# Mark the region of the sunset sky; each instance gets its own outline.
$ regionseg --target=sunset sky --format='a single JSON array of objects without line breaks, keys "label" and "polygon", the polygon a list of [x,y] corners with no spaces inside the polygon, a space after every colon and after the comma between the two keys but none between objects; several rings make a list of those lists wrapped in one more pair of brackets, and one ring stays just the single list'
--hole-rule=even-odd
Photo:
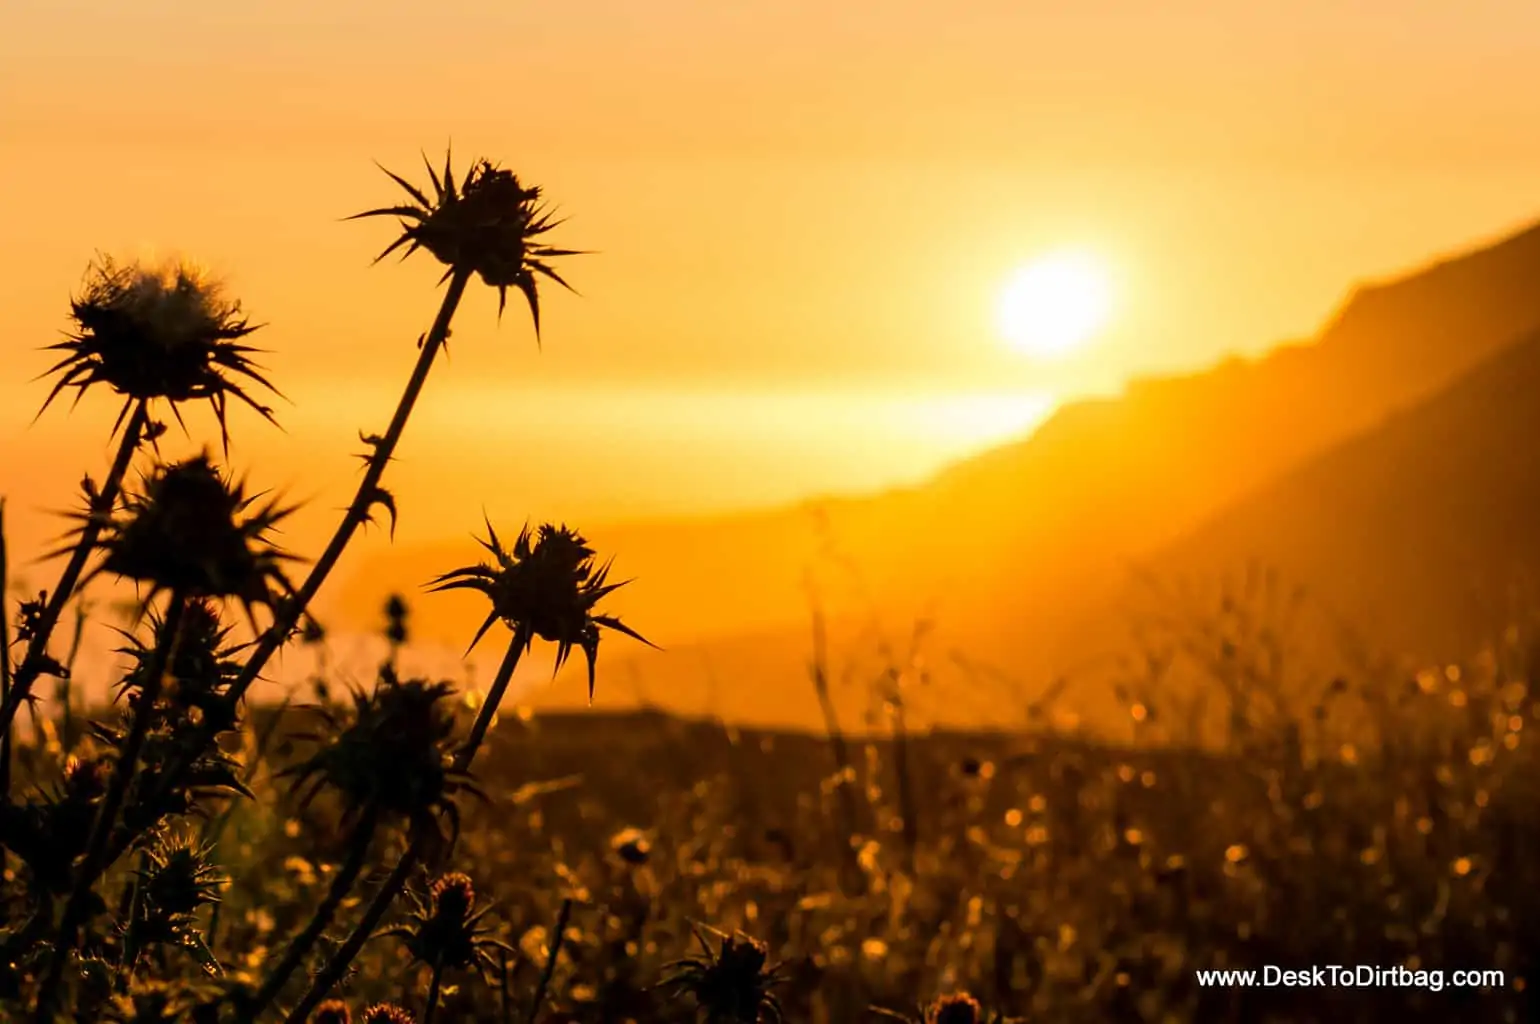
[{"label": "sunset sky", "polygon": [[[543,353],[520,306],[496,323],[495,298],[479,288],[459,316],[447,363],[437,368],[394,475],[407,539],[462,533],[479,523],[482,502],[499,514],[615,519],[710,511],[896,485],[1029,428],[1057,402],[1117,387],[1133,374],[1194,368],[1312,332],[1356,280],[1385,275],[1515,228],[1540,213],[1540,7],[1527,0],[1128,0],[745,4],[706,0],[238,2],[6,0],[0,17],[0,484],[19,512],[65,506],[82,468],[101,468],[106,396],[27,425],[45,391],[35,376],[91,253],[187,253],[221,273],[257,321],[269,368],[295,405],[278,407],[287,435],[241,418],[234,460],[258,466],[258,482],[334,506],[351,478],[357,429],[382,427],[438,299],[428,261],[368,266],[392,235],[387,222],[339,223],[341,216],[397,198],[372,159],[421,180],[419,153],[492,156],[537,183],[570,218],[553,239],[596,252],[565,264],[581,299],[548,290]],[[1006,346],[994,321],[1000,290],[1023,262],[1064,247],[1096,252],[1112,279],[1116,305],[1107,332],[1067,358],[1044,364]]]}]

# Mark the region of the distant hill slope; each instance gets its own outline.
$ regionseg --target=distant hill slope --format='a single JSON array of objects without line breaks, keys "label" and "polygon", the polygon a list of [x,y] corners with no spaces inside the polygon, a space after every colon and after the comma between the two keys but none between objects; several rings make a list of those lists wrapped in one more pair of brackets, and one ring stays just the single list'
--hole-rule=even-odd
[{"label": "distant hill slope", "polygon": [[[1360,288],[1311,343],[1289,344],[1253,361],[1232,360],[1200,374],[1135,382],[1118,398],[1069,404],[1029,437],[967,461],[910,490],[713,520],[642,524],[592,531],[600,548],[617,554],[618,572],[640,580],[616,605],[672,651],[643,659],[648,674],[664,680],[679,670],[699,679],[703,657],[726,679],[754,677],[759,699],[739,702],[724,695],[720,709],[727,715],[788,711],[774,696],[774,674],[805,659],[807,603],[804,573],[827,545],[858,569],[869,605],[897,621],[933,612],[951,644],[1039,671],[1071,664],[1080,633],[1067,628],[1117,594],[1129,563],[1162,551],[1225,509],[1435,393],[1540,327],[1540,231],[1538,225],[1484,249],[1445,260],[1396,281]],[[354,610],[372,612],[386,588],[411,587],[467,555],[468,547],[399,551],[362,568],[344,598]],[[430,636],[459,637],[468,632],[466,607],[448,601],[419,603],[418,628]],[[1251,536],[1240,523],[1213,543],[1215,558],[1240,557]],[[1409,444],[1385,449],[1388,456],[1416,463],[1430,455]]]},{"label": "distant hill slope", "polygon": [[1456,658],[1494,637],[1516,593],[1534,598],[1540,577],[1540,332],[1535,332],[1434,396],[1367,433],[1343,443],[1245,498],[1150,560],[1158,573],[1212,576],[1253,558],[1308,586],[1314,598],[1393,649],[1432,658]]}]

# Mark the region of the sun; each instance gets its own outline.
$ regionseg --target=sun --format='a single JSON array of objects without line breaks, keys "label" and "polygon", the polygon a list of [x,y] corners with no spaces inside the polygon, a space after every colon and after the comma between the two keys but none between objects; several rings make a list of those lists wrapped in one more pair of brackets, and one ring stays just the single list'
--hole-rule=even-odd
[{"label": "sun", "polygon": [[1000,331],[1007,342],[1020,351],[1039,357],[1063,356],[1086,343],[1106,325],[1112,310],[1112,291],[1104,263],[1093,254],[1076,250],[1045,255],[1015,271],[1001,295],[998,313]]}]

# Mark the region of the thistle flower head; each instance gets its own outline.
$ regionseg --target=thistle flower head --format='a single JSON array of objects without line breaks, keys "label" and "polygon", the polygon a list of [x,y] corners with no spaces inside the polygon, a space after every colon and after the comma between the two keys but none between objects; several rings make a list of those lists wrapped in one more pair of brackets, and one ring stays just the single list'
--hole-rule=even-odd
[{"label": "thistle flower head", "polygon": [[352,1024],[351,1013],[346,1003],[337,999],[330,999],[319,1004],[310,1018],[311,1024]]},{"label": "thistle flower head", "polygon": [[939,997],[926,1008],[923,1020],[925,1024],[983,1024],[985,1019],[980,1003],[968,993],[962,992]]},{"label": "thistle flower head", "polygon": [[542,276],[572,290],[551,265],[549,260],[582,253],[548,245],[541,238],[560,223],[541,202],[541,188],[522,184],[516,175],[485,160],[475,160],[461,183],[456,182],[450,158],[447,154],[441,177],[423,157],[433,189],[433,197],[393,172],[380,168],[408,193],[413,203],[370,210],[348,219],[390,215],[400,220],[403,233],[376,258],[376,262],[405,245],[403,259],[421,247],[446,266],[445,279],[457,271],[472,272],[499,292],[499,317],[504,310],[508,288],[517,288],[527,300],[538,339],[540,327],[538,278]]},{"label": "thistle flower head", "polygon": [[510,550],[505,548],[488,520],[488,539],[477,541],[492,555],[492,562],[450,571],[429,582],[433,592],[461,589],[476,590],[486,595],[493,606],[470,644],[472,648],[499,618],[514,632],[514,644],[527,651],[535,637],[558,645],[555,667],[559,671],[575,646],[583,651],[587,664],[590,703],[594,692],[596,660],[601,628],[615,630],[651,646],[648,640],[613,616],[595,614],[596,603],[625,583],[608,583],[609,564],[595,565],[595,553],[580,534],[568,527],[542,524],[534,535],[526,525]]},{"label": "thistle flower head", "polygon": [[690,994],[709,1019],[737,1024],[779,1023],[783,1018],[780,1003],[771,990],[781,980],[779,968],[769,964],[765,945],[747,936],[722,936],[715,950],[697,928],[695,935],[703,951],[702,955],[683,959],[667,965],[663,987]]},{"label": "thistle flower head", "polygon": [[220,286],[196,269],[181,263],[152,268],[137,263],[119,264],[104,256],[89,266],[82,294],[70,303],[74,332],[50,348],[67,354],[44,375],[59,374],[43,406],[45,410],[62,391],[73,387],[79,396],[100,382],[130,400],[166,400],[180,420],[179,404],[202,399],[210,402],[228,448],[227,403],[232,396],[273,422],[272,410],[251,398],[240,378],[277,393],[250,358],[256,350],[239,341],[257,329],[240,314],[240,303],[226,298]]},{"label": "thistle flower head", "polygon": [[164,701],[181,716],[212,725],[217,733],[233,727],[233,710],[225,696],[228,686],[240,672],[236,646],[228,643],[231,628],[223,623],[217,606],[211,601],[199,599],[186,603],[179,624],[168,617],[151,612],[148,643],[132,633],[124,633],[129,645],[117,651],[131,660],[118,688],[129,695],[130,707],[138,707],[138,694],[142,693],[157,649],[170,649],[173,653],[166,670],[167,677],[162,693]]},{"label": "thistle flower head", "polygon": [[415,1024],[415,1020],[411,1013],[398,1005],[389,1003],[379,1003],[367,1007],[360,1016],[360,1024]]},{"label": "thistle flower head", "polygon": [[188,916],[196,912],[199,907],[219,902],[220,892],[227,880],[211,860],[212,846],[200,844],[190,835],[172,835],[151,846],[147,851],[147,865],[139,874],[141,898],[153,912],[170,916]]},{"label": "thistle flower head", "polygon": [[189,598],[233,598],[242,602],[250,615],[252,606],[275,604],[274,586],[287,593],[294,590],[282,571],[282,563],[293,558],[268,542],[269,532],[293,510],[279,507],[274,501],[252,510],[256,497],[247,495],[244,483],[225,478],[205,454],[184,461],[160,466],[144,478],[140,491],[124,495],[122,512],[107,523],[99,544],[106,556],[94,574],[105,572],[151,585],[151,597],[159,590],[178,592]]},{"label": "thistle flower head", "polygon": [[408,922],[385,933],[403,939],[415,960],[449,969],[474,968],[484,975],[490,974],[499,964],[493,952],[513,950],[506,943],[491,937],[491,929],[483,924],[490,907],[477,908],[477,898],[472,880],[464,873],[452,872],[439,877],[431,884],[425,899],[413,894],[414,908],[408,912]]},{"label": "thistle flower head", "polygon": [[454,771],[451,760],[454,738],[454,716],[444,702],[454,691],[448,682],[432,683],[418,679],[399,681],[387,665],[372,693],[355,692],[351,719],[342,722],[327,708],[314,709],[329,727],[328,734],[301,736],[321,743],[321,748],[304,761],[282,771],[301,794],[301,804],[307,804],[324,788],[339,794],[350,820],[367,809],[409,820],[416,825],[436,827],[439,818],[448,818],[452,837],[458,834],[458,813],[453,797],[461,791],[478,794],[467,773]]}]

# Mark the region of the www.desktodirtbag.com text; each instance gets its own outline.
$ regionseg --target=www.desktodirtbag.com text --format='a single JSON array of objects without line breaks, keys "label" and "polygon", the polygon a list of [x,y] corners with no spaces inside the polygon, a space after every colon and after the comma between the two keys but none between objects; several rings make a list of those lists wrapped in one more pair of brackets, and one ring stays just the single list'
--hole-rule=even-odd
[{"label": "www.desktodirtbag.com text", "polygon": [[1507,982],[1502,970],[1416,970],[1400,967],[1324,965],[1298,969],[1287,969],[1268,965],[1259,970],[1199,970],[1195,973],[1200,987],[1296,988],[1416,988],[1435,992],[1450,988],[1502,989]]}]

